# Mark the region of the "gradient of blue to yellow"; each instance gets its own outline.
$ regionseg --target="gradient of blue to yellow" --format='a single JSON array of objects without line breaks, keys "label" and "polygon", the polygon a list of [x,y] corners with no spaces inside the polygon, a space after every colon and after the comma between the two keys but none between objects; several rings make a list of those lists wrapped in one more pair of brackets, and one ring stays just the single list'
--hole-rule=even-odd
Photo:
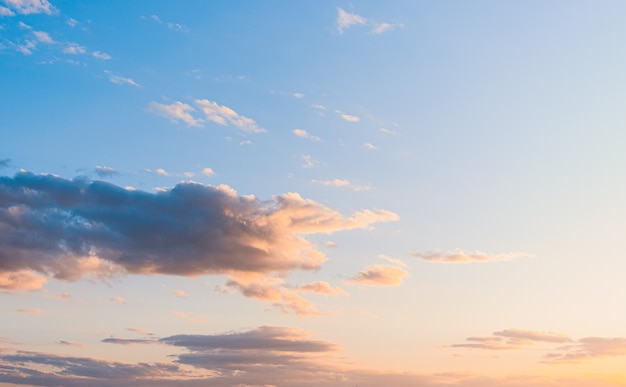
[{"label": "gradient of blue to yellow", "polygon": [[619,1],[355,1],[351,2],[223,1],[78,2],[54,0],[0,0],[0,386],[330,386],[601,387],[626,385],[626,281],[626,108],[626,4]]}]

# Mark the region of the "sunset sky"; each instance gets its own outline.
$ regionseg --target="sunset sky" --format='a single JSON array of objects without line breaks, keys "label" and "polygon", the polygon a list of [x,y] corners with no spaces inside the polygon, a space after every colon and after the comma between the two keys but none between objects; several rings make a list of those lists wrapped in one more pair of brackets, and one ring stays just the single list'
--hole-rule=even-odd
[{"label": "sunset sky", "polygon": [[0,386],[240,386],[595,387],[626,386],[626,1],[398,1],[138,1],[0,0]]}]

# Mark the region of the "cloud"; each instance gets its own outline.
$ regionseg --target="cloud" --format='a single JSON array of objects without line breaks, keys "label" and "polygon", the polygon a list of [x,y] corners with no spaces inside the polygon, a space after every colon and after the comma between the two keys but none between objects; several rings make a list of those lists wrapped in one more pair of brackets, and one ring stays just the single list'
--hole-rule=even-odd
[{"label": "cloud", "polygon": [[313,183],[318,184],[325,186],[340,187],[345,187],[353,189],[355,191],[366,191],[372,188],[368,185],[358,185],[352,184],[349,180],[345,179],[333,179],[331,180],[312,180]]},{"label": "cloud", "polygon": [[304,94],[303,93],[295,92],[297,93],[293,93],[293,96],[298,99],[300,99],[304,98]]},{"label": "cloud", "polygon": [[343,33],[345,29],[349,28],[356,25],[364,25],[367,23],[367,19],[363,18],[363,17],[356,14],[347,12],[341,8],[337,8],[338,14],[336,23],[338,32],[341,34]]},{"label": "cloud", "polygon": [[384,255],[380,254],[382,255],[378,255],[378,258],[385,260],[390,263],[394,265],[399,266],[405,268],[407,268],[407,264],[404,261],[397,259]]},{"label": "cloud", "polygon": [[67,54],[76,55],[85,54],[86,52],[86,48],[75,43],[69,43],[63,50],[63,52]]},{"label": "cloud", "polygon": [[30,270],[71,282],[89,274],[102,279],[122,273],[194,276],[209,274],[228,274],[230,286],[251,297],[270,300],[262,291],[275,291],[278,285],[282,298],[275,298],[299,307],[304,305],[282,285],[270,281],[294,270],[317,270],[326,259],[314,243],[304,238],[310,234],[328,234],[349,229],[370,229],[374,223],[399,220],[395,213],[384,210],[363,210],[347,216],[314,201],[302,198],[298,193],[287,193],[262,201],[251,195],[239,196],[236,191],[225,185],[214,187],[191,182],[179,183],[173,188],[154,193],[126,189],[104,181],[91,181],[83,177],[70,180],[51,175],[38,175],[22,171],[13,177],[0,177],[0,258],[0,274]]},{"label": "cloud", "polygon": [[[106,70],[104,71],[109,77],[109,79],[112,83],[120,85],[129,85],[138,87],[141,86],[132,79],[116,75],[115,75],[110,71]],[[175,104],[168,106],[157,104],[153,102],[148,106],[154,108],[158,112],[167,111],[167,108],[170,108],[170,111]]]},{"label": "cloud", "polygon": [[94,51],[93,53],[92,51],[92,56],[95,58],[103,60],[108,60],[112,59],[111,55],[108,54],[103,52],[98,51]]},{"label": "cloud", "polygon": [[[151,15],[148,19],[152,20],[161,25],[165,25],[168,29],[179,32],[189,32],[189,28],[179,23],[169,22],[165,22],[161,20],[159,16],[155,15]],[[143,17],[141,18],[145,18],[147,17]]]},{"label": "cloud", "polygon": [[[5,4],[16,12],[23,15],[44,13],[50,15],[57,10],[50,4],[48,0],[3,0]],[[6,16],[11,16],[10,14]]]},{"label": "cloud", "polygon": [[398,132],[385,128],[379,128],[380,132],[391,135],[396,135],[397,133]]},{"label": "cloud", "polygon": [[587,337],[579,340],[573,345],[563,347],[556,349],[560,352],[549,353],[544,357],[544,361],[550,363],[562,363],[573,362],[575,363],[587,360],[614,357],[619,357],[626,356],[626,338],[619,337],[615,338],[591,337]]},{"label": "cloud", "polygon": [[306,138],[315,141],[321,141],[321,139],[319,137],[315,136],[312,135],[305,130],[301,129],[294,129],[292,132],[297,136],[302,138]]},{"label": "cloud", "polygon": [[79,23],[79,21],[73,18],[69,18],[66,22],[66,24],[73,28],[77,26]]},{"label": "cloud", "polygon": [[402,284],[403,280],[408,274],[408,272],[402,268],[394,265],[370,265],[346,282],[350,284],[358,284],[370,286],[398,286]]},{"label": "cloud", "polygon": [[21,313],[35,315],[39,315],[43,314],[43,311],[41,309],[33,308],[20,308],[15,310],[15,311]]},{"label": "cloud", "polygon": [[207,119],[224,126],[232,125],[240,129],[245,132],[252,133],[261,133],[266,132],[265,129],[260,128],[255,121],[247,117],[240,115],[230,108],[205,99],[196,99],[195,103],[205,115]]},{"label": "cloud", "polygon": [[27,270],[20,270],[13,272],[0,272],[0,291],[31,291],[40,290],[47,281],[46,277],[38,275],[31,271]]},{"label": "cloud", "polygon": [[85,344],[71,341],[67,340],[62,340],[58,342],[57,343],[64,346],[68,346],[82,348],[88,347]]},{"label": "cloud", "polygon": [[207,176],[211,176],[215,175],[215,173],[213,169],[208,167],[202,169],[202,174],[203,174]]},{"label": "cloud", "polygon": [[128,331],[140,334],[148,335],[152,335],[149,330],[142,328],[127,328]]},{"label": "cloud", "polygon": [[573,342],[568,336],[557,332],[546,332],[517,329],[508,329],[497,332],[493,332],[493,336],[481,337],[470,337],[466,339],[467,343],[456,344],[452,345],[453,348],[469,348],[491,350],[515,350],[525,348],[531,346],[536,343],[549,343],[556,344]]},{"label": "cloud", "polygon": [[364,149],[369,150],[376,150],[377,148],[376,146],[370,143],[364,143],[363,146]]},{"label": "cloud", "polygon": [[39,41],[46,44],[52,44],[56,43],[54,41],[47,32],[39,31],[33,31],[33,34],[36,38]]},{"label": "cloud", "polygon": [[307,284],[298,286],[298,290],[305,293],[312,293],[328,295],[347,295],[348,293],[340,287],[333,287],[328,283],[324,281],[318,281]]},{"label": "cloud", "polygon": [[434,251],[429,251],[421,253],[415,252],[410,253],[410,255],[430,262],[451,263],[489,262],[498,261],[504,261],[522,257],[532,257],[533,255],[521,252],[513,252],[491,255],[478,251],[478,250],[472,253],[466,253],[459,249],[446,252]]},{"label": "cloud", "polygon": [[168,105],[160,104],[152,101],[148,106],[148,110],[164,117],[168,118],[174,122],[181,121],[185,122],[188,126],[200,126],[203,120],[194,118],[190,113],[196,110],[193,107],[187,104],[178,101]]},{"label": "cloud", "polygon": [[11,159],[0,159],[0,168],[6,168],[11,166],[12,164],[12,163]]},{"label": "cloud", "polygon": [[3,6],[0,6],[0,16],[13,16],[16,14],[8,8]]},{"label": "cloud", "polygon": [[126,304],[126,303],[125,299],[119,296],[117,296],[113,298],[112,297],[111,301],[122,304]]},{"label": "cloud", "polygon": [[313,158],[309,155],[302,155],[302,158],[304,162],[302,165],[303,168],[311,168],[316,166],[320,163],[318,161],[311,159]]},{"label": "cloud", "polygon": [[336,113],[338,113],[342,119],[348,122],[352,122],[355,123],[360,121],[360,117],[352,115],[342,113],[342,112],[337,110]]},{"label": "cloud", "polygon": [[113,168],[104,166],[96,166],[94,170],[94,172],[98,177],[103,178],[109,178],[119,173]]},{"label": "cloud", "polygon": [[183,298],[187,298],[188,296],[184,290],[176,290],[172,292],[172,296],[173,295],[177,297]]},{"label": "cloud", "polygon": [[155,170],[155,172],[156,174],[162,176],[169,176],[169,174],[166,170],[162,168],[159,168]]}]

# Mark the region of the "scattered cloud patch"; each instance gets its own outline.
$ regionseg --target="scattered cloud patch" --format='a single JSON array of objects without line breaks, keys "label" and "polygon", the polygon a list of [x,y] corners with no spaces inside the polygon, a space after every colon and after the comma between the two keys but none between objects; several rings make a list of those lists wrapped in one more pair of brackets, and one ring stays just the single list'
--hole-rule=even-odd
[{"label": "scattered cloud patch", "polygon": [[64,346],[68,346],[82,348],[88,347],[85,344],[67,340],[61,340],[56,343]]},{"label": "scattered cloud patch", "polygon": [[319,184],[324,186],[341,187],[345,187],[350,188],[357,192],[370,190],[372,186],[366,185],[358,185],[352,184],[349,180],[345,179],[334,179],[330,180],[311,180],[315,184]]},{"label": "scattered cloud patch", "polygon": [[301,129],[295,129],[292,131],[297,137],[309,139],[315,141],[321,141],[321,139],[319,137],[315,136],[312,135],[305,130]]},{"label": "scattered cloud patch", "polygon": [[174,122],[180,121],[184,122],[189,126],[200,126],[203,120],[194,118],[191,114],[195,109],[189,105],[178,101],[168,105],[160,104],[152,101],[148,106],[148,110],[167,118]]},{"label": "scattered cloud patch", "polygon": [[546,332],[517,329],[509,329],[497,332],[493,332],[492,336],[480,337],[468,337],[465,343],[455,344],[449,347],[456,348],[466,348],[490,350],[515,350],[527,348],[537,343],[546,343],[559,344],[568,343],[573,341],[566,335],[555,332]]},{"label": "scattered cloud patch", "polygon": [[364,149],[369,150],[376,150],[378,149],[377,146],[374,145],[370,143],[364,143],[363,146]]},{"label": "scattered cloud patch", "polygon": [[173,295],[180,298],[186,298],[188,297],[187,293],[183,290],[176,290],[172,292],[172,296]]},{"label": "scattered cloud patch", "polygon": [[[133,79],[120,76],[114,74],[110,71],[108,70],[103,71],[109,76],[109,79],[112,83],[120,85],[129,85],[137,87],[141,86],[133,80]],[[149,107],[155,104],[160,106],[162,107],[166,107],[162,109],[166,109],[169,106],[157,104],[154,102],[149,105]],[[173,105],[169,105],[170,109]]]},{"label": "scattered cloud patch", "polygon": [[97,59],[105,60],[109,60],[112,59],[111,55],[108,54],[103,52],[98,51],[94,51],[93,53],[92,51],[92,56]]},{"label": "scattered cloud patch", "polygon": [[352,115],[342,113],[341,111],[337,110],[336,113],[338,113],[342,119],[348,122],[350,122],[355,123],[360,121],[360,117]]},{"label": "scattered cloud patch", "polygon": [[74,55],[77,55],[84,54],[87,52],[85,47],[75,43],[70,43],[63,49],[63,53]]},{"label": "scattered cloud patch", "polygon": [[328,282],[322,281],[318,281],[311,283],[299,286],[298,285],[298,290],[304,293],[312,293],[328,295],[349,295],[346,291],[339,287],[332,287]]},{"label": "scattered cloud patch", "polygon": [[76,27],[79,23],[79,21],[73,18],[69,18],[66,22],[67,25],[73,28]]},{"label": "scattered cloud patch", "polygon": [[460,263],[483,262],[505,261],[523,257],[533,257],[533,255],[521,252],[513,252],[498,254],[488,254],[478,251],[467,253],[459,249],[446,252],[436,251],[430,251],[421,253],[415,252],[410,253],[411,256],[431,262],[448,263]]},{"label": "scattered cloud patch", "polygon": [[304,98],[304,94],[303,93],[295,92],[297,93],[293,93],[293,96],[298,99],[300,99]]},{"label": "scattered cloud patch", "polygon": [[392,264],[400,267],[407,268],[407,264],[404,261],[390,257],[389,256],[380,254],[379,256],[378,254],[378,258],[382,259]]},{"label": "scattered cloud patch", "polygon": [[584,361],[595,359],[599,359],[615,357],[622,357],[626,356],[626,338],[618,337],[614,338],[594,337],[587,337],[579,340],[574,344],[557,348],[557,352],[548,353],[544,357],[544,362],[551,363],[578,363]]},{"label": "scattered cloud patch", "polygon": [[0,269],[0,291],[33,291],[40,290],[47,281],[46,277],[39,275],[32,271],[28,270],[20,270],[12,272],[2,272]]},{"label": "scattered cloud patch", "polygon": [[39,31],[33,31],[33,34],[38,41],[45,44],[52,44],[56,43],[54,41],[47,32]]},{"label": "scattered cloud patch", "polygon": [[215,173],[213,169],[208,167],[202,169],[202,174],[203,174],[207,176],[211,176],[215,175]]},{"label": "scattered cloud patch", "polygon": [[403,280],[409,273],[401,267],[393,265],[370,265],[346,282],[350,284],[358,284],[370,286],[398,286],[402,284]]},{"label": "scattered cloud patch", "polygon": [[8,8],[3,6],[0,6],[0,16],[13,16],[16,14]]},{"label": "scattered cloud patch", "polygon": [[205,115],[207,119],[224,126],[232,125],[240,129],[245,132],[252,133],[261,133],[265,132],[265,129],[259,127],[255,121],[247,117],[240,115],[230,108],[226,106],[220,105],[215,102],[204,99],[196,99],[195,103]]},{"label": "scattered cloud patch", "polygon": [[397,135],[397,132],[383,127],[382,127],[378,130],[383,133],[385,134],[392,135]]},{"label": "scattered cloud patch", "polygon": [[119,296],[117,296],[113,298],[112,297],[111,301],[122,304],[126,304],[126,303],[125,299]]},{"label": "scattered cloud patch", "polygon": [[155,170],[155,172],[156,174],[162,176],[168,176],[170,175],[166,170],[162,168],[159,168]]},{"label": "scattered cloud patch", "polygon": [[[155,15],[152,15],[148,17],[151,21],[152,20],[158,24],[166,26],[168,29],[179,32],[189,32],[189,28],[186,26],[179,23],[162,21],[159,16]],[[143,17],[141,18],[145,18],[147,17]]]},{"label": "scattered cloud patch", "polygon": [[311,168],[316,166],[320,163],[318,161],[311,159],[313,158],[309,155],[303,155],[302,158],[304,162],[302,165],[303,168]]},{"label": "scattered cloud patch", "polygon": [[349,28],[356,25],[365,25],[367,22],[367,20],[361,16],[354,13],[350,13],[346,11],[341,8],[337,8],[338,13],[336,23],[338,32],[341,34],[343,33],[345,29]]}]

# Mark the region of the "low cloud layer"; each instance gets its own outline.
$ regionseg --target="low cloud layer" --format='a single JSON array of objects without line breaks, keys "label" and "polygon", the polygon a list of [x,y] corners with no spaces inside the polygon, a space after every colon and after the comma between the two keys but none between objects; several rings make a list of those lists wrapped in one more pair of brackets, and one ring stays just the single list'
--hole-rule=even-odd
[{"label": "low cloud layer", "polygon": [[504,261],[524,257],[532,257],[533,255],[521,252],[513,252],[498,254],[487,254],[479,251],[471,252],[465,252],[459,248],[454,250],[445,252],[438,251],[416,252],[409,253],[411,256],[431,262],[448,263],[460,263],[483,262]]},{"label": "low cloud layer", "polygon": [[124,272],[139,274],[165,274],[187,276],[210,274],[229,274],[231,287],[256,297],[254,287],[261,284],[267,288],[268,278],[279,277],[293,270],[317,270],[327,258],[305,236],[309,234],[329,233],[358,228],[370,228],[373,223],[398,220],[397,214],[383,210],[364,210],[347,217],[314,201],[305,199],[296,193],[287,193],[263,202],[251,195],[241,197],[231,188],[223,185],[216,187],[193,183],[180,183],[171,189],[153,193],[125,189],[110,183],[79,178],[70,180],[55,176],[20,172],[14,178],[0,176],[0,285],[7,289],[34,289],[39,287],[36,273],[53,276],[58,279],[74,281],[88,275],[105,278]]}]

